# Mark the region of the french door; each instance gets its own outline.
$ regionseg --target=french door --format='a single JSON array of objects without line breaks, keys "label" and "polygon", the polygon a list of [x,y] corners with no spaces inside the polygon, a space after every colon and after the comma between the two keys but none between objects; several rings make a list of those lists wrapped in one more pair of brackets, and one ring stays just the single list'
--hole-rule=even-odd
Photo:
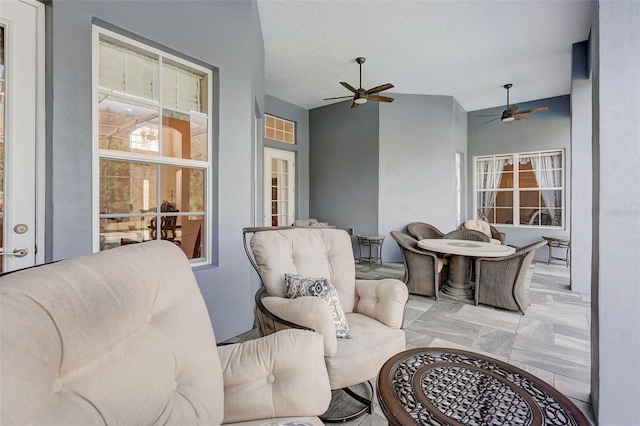
[{"label": "french door", "polygon": [[39,162],[43,162],[42,142],[44,135],[44,110],[43,106],[44,82],[44,5],[38,1],[22,0],[1,0],[0,5],[0,251],[1,257],[0,270],[4,272],[24,268],[43,261],[43,252],[37,253],[37,243],[42,237],[36,230],[36,224],[39,218],[37,207],[37,197],[44,185],[42,176],[36,176]]},{"label": "french door", "polygon": [[265,199],[264,226],[287,226],[292,224],[295,219],[295,153],[291,152],[268,148],[264,148],[264,164]]}]

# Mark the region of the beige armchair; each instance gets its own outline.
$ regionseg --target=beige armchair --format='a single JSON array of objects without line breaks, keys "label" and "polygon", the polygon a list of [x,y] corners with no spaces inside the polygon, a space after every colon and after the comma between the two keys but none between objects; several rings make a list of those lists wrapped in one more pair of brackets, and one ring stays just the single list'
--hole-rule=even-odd
[{"label": "beige armchair", "polygon": [[483,220],[477,220],[469,220],[463,223],[460,227],[461,229],[476,230],[482,232],[487,235],[492,243],[505,245],[506,241],[506,234],[499,231],[494,227],[487,222]]},{"label": "beige armchair", "polygon": [[[253,233],[250,243],[253,256],[248,256],[264,285],[256,294],[256,320],[262,335],[267,335],[278,330],[294,327],[313,329],[324,337],[324,352],[331,388],[336,391],[342,389],[352,396],[349,387],[368,381],[377,375],[383,363],[393,355],[405,349],[405,336],[402,327],[408,294],[406,284],[394,279],[370,280],[356,279],[354,258],[350,236],[343,230],[304,228],[285,229],[245,228],[245,246],[247,233]],[[352,338],[337,338],[335,316],[330,303],[319,297],[307,296],[288,299],[285,278],[286,273],[317,279],[326,279],[333,285]],[[320,418],[328,421],[343,421],[371,410],[371,398],[355,397],[365,406],[355,412],[335,418]]]},{"label": "beige armchair", "polygon": [[217,347],[209,316],[188,260],[179,247],[167,241],[152,241],[118,248],[0,276],[0,311],[1,365],[0,424],[5,425],[219,425],[223,423],[243,422],[242,426],[286,421],[323,426],[318,417],[329,405],[331,390],[324,360],[324,341],[319,334],[302,330],[287,330],[245,343]]}]

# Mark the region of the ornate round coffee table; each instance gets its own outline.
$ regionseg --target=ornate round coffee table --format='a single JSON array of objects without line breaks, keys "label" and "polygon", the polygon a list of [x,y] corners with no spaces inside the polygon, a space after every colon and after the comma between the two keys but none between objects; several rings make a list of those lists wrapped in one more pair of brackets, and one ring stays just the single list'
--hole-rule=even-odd
[{"label": "ornate round coffee table", "polygon": [[378,378],[378,400],[385,416],[391,425],[591,425],[589,421],[571,401],[551,386],[534,376],[516,367],[492,358],[466,351],[443,348],[419,348],[405,351],[394,356],[383,365]]}]

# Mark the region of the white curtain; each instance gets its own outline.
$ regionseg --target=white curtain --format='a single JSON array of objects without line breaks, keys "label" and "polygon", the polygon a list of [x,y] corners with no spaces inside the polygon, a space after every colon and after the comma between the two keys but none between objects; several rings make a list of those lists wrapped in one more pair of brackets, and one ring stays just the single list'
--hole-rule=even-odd
[{"label": "white curtain", "polygon": [[561,207],[561,191],[553,189],[542,189],[543,188],[558,188],[562,186],[561,165],[561,157],[559,154],[555,155],[540,155],[536,154],[531,156],[520,156],[520,163],[524,164],[531,162],[533,171],[537,181],[539,189],[541,188],[541,196],[553,225],[558,225],[560,222],[559,207]]},{"label": "white curtain", "polygon": [[480,174],[477,184],[477,190],[483,190],[479,192],[480,198],[480,206],[478,206],[478,211],[480,218],[486,221],[495,201],[497,193],[496,189],[499,188],[501,178],[503,169],[507,161],[503,158],[491,158],[489,159],[482,159],[478,161],[478,167]]}]

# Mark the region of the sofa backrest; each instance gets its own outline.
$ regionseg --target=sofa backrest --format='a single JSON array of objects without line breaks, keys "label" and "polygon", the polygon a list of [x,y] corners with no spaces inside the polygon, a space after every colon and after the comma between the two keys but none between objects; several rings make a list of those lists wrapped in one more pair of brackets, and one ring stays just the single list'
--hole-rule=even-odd
[{"label": "sofa backrest", "polygon": [[353,311],[355,303],[355,262],[351,240],[346,231],[337,229],[311,228],[293,228],[295,229],[272,230],[257,232],[252,238],[250,244],[262,280],[270,296],[286,297],[284,274],[290,273],[308,277],[329,279],[336,289],[344,312],[348,313]]},{"label": "sofa backrest", "polygon": [[103,252],[79,257],[0,276],[0,326],[2,346],[1,369],[0,423],[6,425],[45,424],[49,425],[130,424],[221,424],[223,417],[223,388],[221,367],[213,331],[207,311],[187,258],[178,247],[168,241],[155,241],[142,244],[129,245]]}]

